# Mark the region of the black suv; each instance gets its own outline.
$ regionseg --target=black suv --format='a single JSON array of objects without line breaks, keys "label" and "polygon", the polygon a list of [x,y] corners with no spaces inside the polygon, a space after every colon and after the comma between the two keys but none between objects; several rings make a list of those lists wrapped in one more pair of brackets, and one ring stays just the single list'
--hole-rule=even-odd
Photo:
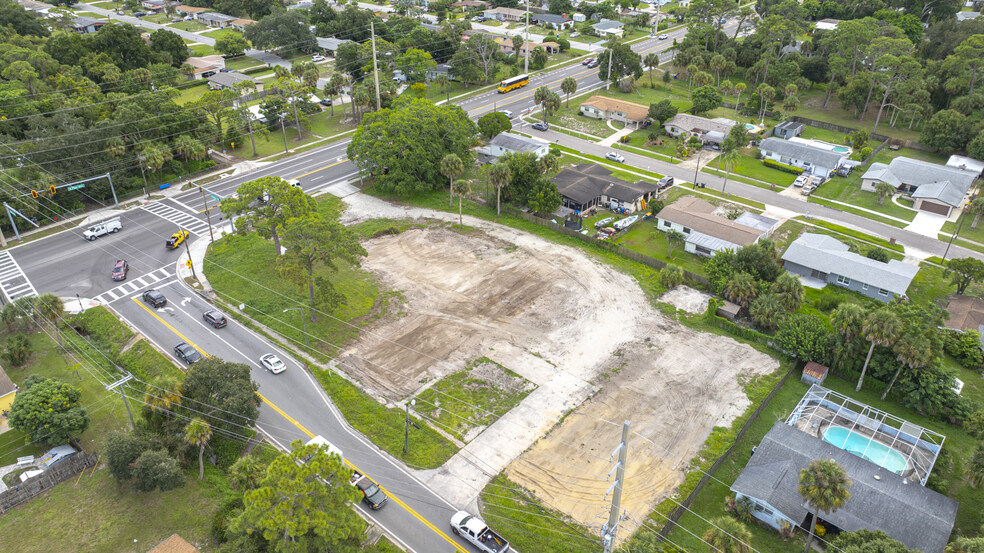
[{"label": "black suv", "polygon": [[211,325],[215,328],[221,328],[227,326],[227,320],[221,312],[214,310],[210,310],[203,313],[203,318],[207,324]]},{"label": "black suv", "polygon": [[154,307],[157,308],[166,306],[167,301],[164,295],[155,289],[144,291],[142,296],[143,300],[149,303]]},{"label": "black suv", "polygon": [[181,342],[174,347],[174,351],[177,357],[178,357],[190,365],[201,359],[202,355],[195,348],[184,342]]}]

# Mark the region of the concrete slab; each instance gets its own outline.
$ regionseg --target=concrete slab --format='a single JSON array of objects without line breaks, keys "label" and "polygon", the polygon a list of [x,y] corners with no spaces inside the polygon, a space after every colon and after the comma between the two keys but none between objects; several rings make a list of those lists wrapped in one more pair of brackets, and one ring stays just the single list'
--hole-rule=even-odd
[{"label": "concrete slab", "polygon": [[941,215],[923,211],[919,211],[909,225],[905,227],[905,230],[936,239],[945,222],[947,222],[947,217]]}]

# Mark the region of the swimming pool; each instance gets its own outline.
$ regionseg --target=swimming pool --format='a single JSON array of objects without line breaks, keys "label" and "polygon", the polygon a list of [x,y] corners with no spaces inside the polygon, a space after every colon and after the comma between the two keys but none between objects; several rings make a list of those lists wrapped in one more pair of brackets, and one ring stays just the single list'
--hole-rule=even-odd
[{"label": "swimming pool", "polygon": [[834,146],[832,149],[833,152],[842,153],[850,153],[851,149],[845,146]]},{"label": "swimming pool", "polygon": [[846,428],[837,426],[830,426],[824,431],[823,438],[826,442],[876,464],[896,474],[902,474],[908,466],[905,456],[896,450],[886,445],[862,435],[851,431]]},{"label": "swimming pool", "polygon": [[756,129],[757,128],[753,125],[749,124],[746,123],[745,125],[746,129],[747,129],[751,131],[755,131]]}]

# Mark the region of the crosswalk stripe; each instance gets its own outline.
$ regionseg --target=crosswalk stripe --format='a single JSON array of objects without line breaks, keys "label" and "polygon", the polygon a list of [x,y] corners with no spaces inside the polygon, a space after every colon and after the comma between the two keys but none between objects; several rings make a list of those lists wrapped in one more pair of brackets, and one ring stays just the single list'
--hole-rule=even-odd
[{"label": "crosswalk stripe", "polygon": [[208,229],[207,223],[188,214],[158,202],[142,205],[142,209],[160,217],[179,226],[182,230],[187,230],[197,235],[203,235]]},{"label": "crosswalk stripe", "polygon": [[0,290],[5,295],[8,300],[12,301],[20,297],[37,295],[37,292],[33,285],[9,251],[0,251]]},{"label": "crosswalk stripe", "polygon": [[109,303],[137,292],[142,289],[148,287],[172,276],[168,271],[168,265],[154,270],[133,280],[126,282],[95,297],[95,300],[102,303]]}]

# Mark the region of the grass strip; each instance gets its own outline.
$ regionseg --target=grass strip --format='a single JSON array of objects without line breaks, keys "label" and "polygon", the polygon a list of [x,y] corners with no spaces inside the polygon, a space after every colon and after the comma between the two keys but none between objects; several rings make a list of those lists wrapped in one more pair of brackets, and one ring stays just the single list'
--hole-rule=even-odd
[{"label": "grass strip", "polygon": [[904,253],[904,247],[900,244],[892,244],[887,240],[869,235],[843,226],[818,219],[809,219],[803,216],[797,216],[796,220],[834,231],[841,234],[891,250]]},{"label": "grass strip", "polygon": [[908,224],[893,219],[887,218],[871,212],[857,209],[827,200],[821,197],[810,196],[807,202],[814,203],[840,211],[850,213],[899,228],[905,228]]}]

